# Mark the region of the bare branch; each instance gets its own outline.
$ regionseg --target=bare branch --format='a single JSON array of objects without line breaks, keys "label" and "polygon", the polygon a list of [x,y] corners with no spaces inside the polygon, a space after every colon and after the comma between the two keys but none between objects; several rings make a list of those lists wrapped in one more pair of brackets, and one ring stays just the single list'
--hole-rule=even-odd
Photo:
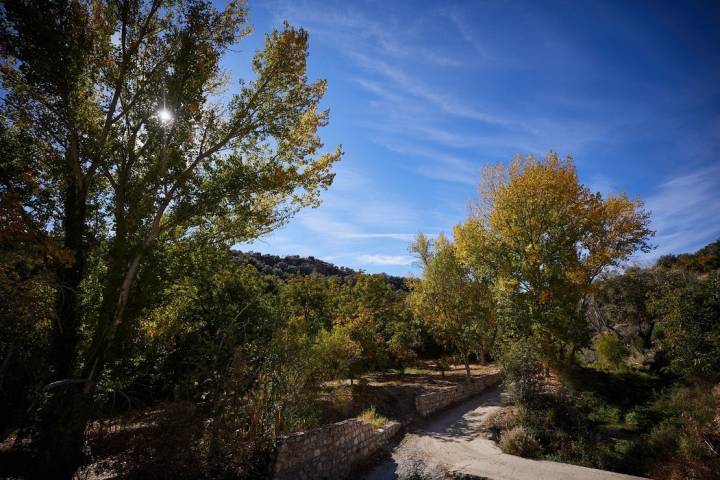
[{"label": "bare branch", "polygon": [[83,384],[88,382],[88,379],[69,378],[71,379],[64,379],[49,383],[42,388],[42,392],[46,392],[68,385]]}]

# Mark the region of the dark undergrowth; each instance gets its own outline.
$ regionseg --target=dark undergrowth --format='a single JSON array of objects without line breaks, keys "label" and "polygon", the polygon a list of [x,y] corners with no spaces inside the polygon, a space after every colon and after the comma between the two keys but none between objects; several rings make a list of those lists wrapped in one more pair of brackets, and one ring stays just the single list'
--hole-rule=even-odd
[{"label": "dark undergrowth", "polygon": [[672,379],[644,371],[627,369],[615,372],[577,366],[558,374],[560,382],[549,382],[545,379],[538,379],[542,384],[531,399],[527,399],[510,415],[491,420],[490,430],[506,452],[523,456],[551,460],[655,478],[708,480],[717,478],[720,467],[720,412],[719,408],[720,388],[709,385],[686,386],[674,383]]}]

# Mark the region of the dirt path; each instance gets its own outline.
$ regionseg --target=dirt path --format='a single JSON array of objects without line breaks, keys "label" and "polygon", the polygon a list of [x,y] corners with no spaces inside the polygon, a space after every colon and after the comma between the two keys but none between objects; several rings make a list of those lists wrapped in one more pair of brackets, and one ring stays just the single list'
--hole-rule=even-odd
[{"label": "dirt path", "polygon": [[642,478],[606,471],[548,461],[531,460],[502,453],[493,441],[485,438],[479,430],[483,417],[500,407],[501,393],[497,387],[480,396],[472,399],[448,410],[409,431],[397,447],[392,451],[391,458],[371,471],[364,480],[390,480],[396,478],[397,472],[407,471],[410,464],[417,463],[418,459],[427,465],[442,466],[445,470],[498,480],[626,480]]}]

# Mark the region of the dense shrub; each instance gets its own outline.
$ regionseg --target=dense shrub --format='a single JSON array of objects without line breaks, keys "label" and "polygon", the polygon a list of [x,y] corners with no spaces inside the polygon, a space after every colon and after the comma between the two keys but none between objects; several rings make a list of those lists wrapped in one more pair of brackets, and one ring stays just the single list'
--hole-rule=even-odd
[{"label": "dense shrub", "polygon": [[361,347],[355,342],[351,338],[346,328],[342,326],[336,326],[330,331],[324,330],[320,330],[315,344],[313,347],[313,353],[316,358],[318,364],[318,368],[324,379],[342,378],[346,378],[350,377],[352,367],[361,359]]},{"label": "dense shrub", "polygon": [[658,335],[661,344],[669,354],[671,371],[686,378],[696,378],[708,381],[720,381],[720,315],[720,276],[716,271],[703,280],[683,272],[677,272],[662,285],[661,291],[653,303],[653,309],[661,318]]},{"label": "dense shrub", "polygon": [[626,347],[616,335],[611,333],[606,333],[595,338],[593,346],[597,357],[598,366],[604,369],[613,370],[618,370],[624,365],[623,361],[628,352]]},{"label": "dense shrub", "polygon": [[[532,408],[522,408],[518,413],[517,422],[533,435],[545,452],[556,454],[561,461],[574,460],[578,461],[585,455],[584,451],[587,444],[593,441],[593,425],[588,419],[588,411],[579,404],[576,399],[564,390],[544,393],[538,397]],[[592,465],[592,461],[587,460],[588,464]]]},{"label": "dense shrub", "polygon": [[661,398],[652,406],[652,413],[661,420],[651,431],[648,437],[648,443],[654,459],[653,473],[659,477],[674,479],[715,479],[720,471],[720,400],[720,385],[713,389],[708,386],[678,387]]},{"label": "dense shrub", "polygon": [[542,388],[542,375],[543,371],[540,354],[529,339],[516,342],[510,346],[501,359],[505,377],[505,385],[511,398],[517,405],[532,406],[537,400]]},{"label": "dense shrub", "polygon": [[624,420],[626,425],[634,429],[641,429],[648,425],[649,420],[647,412],[645,408],[637,407],[632,409],[625,414]]}]

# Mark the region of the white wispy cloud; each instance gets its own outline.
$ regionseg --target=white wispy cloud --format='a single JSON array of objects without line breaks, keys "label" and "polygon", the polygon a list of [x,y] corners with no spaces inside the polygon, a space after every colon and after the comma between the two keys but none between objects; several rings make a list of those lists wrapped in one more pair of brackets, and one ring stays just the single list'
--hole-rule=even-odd
[{"label": "white wispy cloud", "polygon": [[658,186],[655,194],[648,198],[646,204],[652,215],[652,228],[657,231],[654,242],[658,247],[645,258],[653,259],[665,254],[691,251],[720,237],[720,165],[714,165],[695,172],[674,177]]},{"label": "white wispy cloud", "polygon": [[406,95],[414,96],[430,104],[443,113],[454,116],[483,122],[504,127],[525,128],[515,121],[496,114],[487,112],[473,106],[468,101],[425,84],[414,76],[409,75],[402,70],[382,60],[358,51],[359,52],[351,52],[351,56],[356,60],[359,65],[370,71],[380,75],[394,84],[395,88]]},{"label": "white wispy cloud", "polygon": [[455,27],[462,38],[478,53],[483,57],[489,58],[490,56],[485,46],[475,35],[467,24],[456,11],[446,11],[444,13]]},{"label": "white wispy cloud", "polygon": [[380,21],[369,17],[359,10],[347,5],[338,10],[324,4],[321,9],[311,3],[294,0],[287,2],[270,2],[271,8],[275,14],[277,23],[288,19],[301,25],[313,33],[329,40],[346,50],[365,50],[369,48],[384,56],[397,59],[414,58],[422,58],[424,62],[442,67],[463,67],[468,64],[462,59],[437,50],[419,45],[421,37],[425,32],[421,25],[413,25],[406,19],[398,19],[391,15],[385,17]]},{"label": "white wispy cloud", "polygon": [[363,229],[361,225],[345,222],[337,219],[338,216],[332,212],[325,212],[317,210],[306,215],[301,216],[299,221],[305,228],[314,232],[341,240],[385,239],[389,239],[396,240],[407,243],[413,240],[417,234],[413,233],[392,232],[378,231],[367,231]]},{"label": "white wispy cloud", "polygon": [[417,165],[414,170],[420,174],[429,178],[446,181],[461,183],[469,185],[476,185],[480,177],[481,167],[477,164],[460,157],[421,147],[399,144],[390,143],[385,145],[389,150],[409,156],[420,157],[433,161]]},{"label": "white wispy cloud", "polygon": [[[367,109],[352,120],[360,127],[377,131],[391,142],[406,141],[435,145],[439,148],[461,149],[476,148],[491,149],[495,156],[493,160],[509,159],[516,153],[546,153],[549,149],[579,153],[583,147],[603,138],[610,127],[599,128],[577,119],[561,118],[542,112],[515,111],[489,97],[486,104],[478,104],[478,97],[469,98],[465,89],[453,88],[452,76],[445,78],[427,74],[429,64],[442,68],[463,66],[467,69],[475,69],[486,60],[492,60],[493,55],[475,34],[459,9],[439,7],[433,10],[436,20],[431,25],[419,19],[406,19],[390,7],[381,19],[371,18],[359,8],[351,6],[336,7],[305,1],[281,2],[270,3],[270,8],[278,21],[287,18],[309,29],[312,36],[346,56],[354,68],[362,72],[353,71],[351,80],[378,99],[368,99]],[[467,170],[453,171],[446,160],[436,158],[437,164],[431,158],[415,169],[415,173],[431,178],[466,184],[475,183],[466,174]],[[455,36],[470,45],[473,51],[423,46],[431,34]],[[464,120],[463,132],[449,126],[458,120]]]},{"label": "white wispy cloud", "polygon": [[[425,71],[430,64],[442,68],[475,68],[477,56],[473,54],[471,62],[466,53],[458,57],[455,52],[421,46],[429,33],[428,26],[420,22],[414,23],[403,17],[398,17],[389,12],[382,20],[370,18],[358,9],[345,6],[341,9],[304,2],[291,2],[273,2],[271,8],[278,21],[288,19],[302,25],[323,41],[333,45],[350,58],[353,63],[369,73],[382,77],[383,85],[368,79],[362,79],[358,83],[368,90],[393,102],[394,108],[413,109],[427,107],[444,114],[508,128],[525,128],[514,119],[506,118],[499,114],[482,108],[444,88],[427,84],[410,71],[419,66]],[[472,42],[469,30],[458,19],[456,14],[437,11],[438,17],[446,21],[433,26],[444,32],[451,32],[454,26],[465,40]],[[479,51],[480,45],[475,43],[474,48]]]},{"label": "white wispy cloud", "polygon": [[356,257],[357,262],[362,264],[381,265],[388,265],[401,266],[413,264],[416,260],[414,257],[407,255],[393,255],[371,254],[364,254]]},{"label": "white wispy cloud", "polygon": [[321,236],[346,243],[353,240],[364,240],[383,239],[394,240],[399,243],[398,248],[405,249],[405,245],[414,239],[418,231],[419,225],[428,225],[433,213],[408,205],[407,201],[396,192],[381,188],[371,177],[354,166],[360,163],[355,159],[347,157],[347,163],[339,166],[332,188],[323,194],[323,202],[320,208],[302,211],[295,220],[307,230]]}]

